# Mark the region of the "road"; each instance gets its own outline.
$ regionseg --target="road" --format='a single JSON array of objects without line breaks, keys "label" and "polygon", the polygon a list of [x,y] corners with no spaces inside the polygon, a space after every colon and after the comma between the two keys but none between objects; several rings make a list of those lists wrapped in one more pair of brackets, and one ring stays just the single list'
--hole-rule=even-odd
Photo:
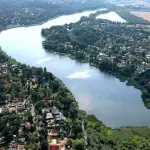
[{"label": "road", "polygon": [[84,126],[84,119],[82,122],[82,129],[84,136],[85,140],[85,144],[87,147],[87,133]]}]

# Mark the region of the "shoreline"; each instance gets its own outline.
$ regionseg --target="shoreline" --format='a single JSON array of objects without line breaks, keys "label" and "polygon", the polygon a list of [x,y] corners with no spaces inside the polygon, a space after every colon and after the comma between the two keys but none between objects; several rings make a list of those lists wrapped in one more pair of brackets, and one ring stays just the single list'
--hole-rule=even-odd
[{"label": "shoreline", "polygon": [[[135,128],[139,127],[141,130],[146,127],[149,128],[150,128],[150,126],[144,126],[146,125],[138,126],[123,126],[115,127],[111,127],[102,122],[102,123],[104,126],[113,130],[115,130],[123,128]],[[69,92],[75,100],[77,103],[78,103],[73,94],[64,83],[63,81],[56,76],[54,75],[56,74],[53,74],[54,78],[58,79],[60,82],[62,86],[67,88]],[[15,59],[8,55],[7,54],[6,52],[1,49],[0,50],[0,51],[4,52],[7,57],[12,61],[15,63],[17,63],[21,64],[23,63],[19,62]],[[64,54],[52,51],[49,51],[56,54],[61,55],[68,57],[70,57],[72,60],[71,56]],[[92,116],[92,118],[96,118],[98,122],[100,121],[101,123],[101,120],[97,118],[94,114],[86,114],[86,116]],[[96,67],[97,66],[95,66],[91,64],[90,63],[85,61],[84,63],[89,63],[89,65]],[[79,104],[78,107],[78,109],[81,110],[83,110],[79,108]],[[72,59],[76,61],[78,60],[74,59]],[[31,65],[28,66],[33,67]],[[115,76],[114,76],[114,77],[118,78]],[[83,111],[85,111],[87,113],[84,109]],[[83,63],[82,61],[81,63]]]},{"label": "shoreline", "polygon": [[[45,20],[41,22],[39,22],[29,25],[15,25],[11,27],[6,27],[8,28],[1,30],[3,31],[0,31],[1,32],[11,29],[23,27],[30,27],[34,26],[41,25],[47,22],[62,16],[66,16],[74,14],[82,13],[88,11],[92,11],[96,10],[95,11],[100,9],[102,8],[99,8],[95,9],[89,9],[81,11],[74,13],[64,14],[56,15],[56,16],[49,19]],[[127,78],[124,76],[123,76],[120,74],[117,75],[116,73],[112,72],[111,73],[107,72],[105,72],[110,74],[112,75],[118,79],[121,81],[119,82],[123,82],[127,81],[126,85],[128,86],[132,86],[137,89],[140,90],[143,94],[142,89],[142,87],[137,87],[136,84],[133,84],[127,80],[129,79]],[[67,57],[71,58],[71,59],[81,63],[88,63],[89,65],[97,68],[100,69],[97,65],[90,63],[86,60],[82,60],[80,61],[74,58],[75,57],[70,54],[61,53],[53,51],[49,51],[60,55],[68,56]],[[144,99],[142,98],[142,94],[141,97],[143,101]],[[49,52],[48,50],[47,52]]]},{"label": "shoreline", "polygon": [[96,10],[95,11],[100,9],[102,8],[98,8],[96,9],[89,9],[85,10],[72,13],[67,14],[63,14],[57,15],[54,17],[50,18],[46,20],[44,20],[40,22],[35,23],[28,25],[12,25],[11,27],[11,25],[6,28],[5,28],[1,30],[0,29],[0,33],[7,30],[17,28],[30,27],[40,25],[42,25],[47,22],[62,16],[66,16],[80,13],[83,13],[87,11],[92,11]]},{"label": "shoreline", "polygon": [[[78,62],[83,63],[87,63],[91,66],[93,66],[97,68],[97,69],[101,69],[99,67],[94,64],[89,63],[88,60],[81,60],[81,61],[76,59],[72,56],[69,54],[61,53],[53,51],[50,52],[54,52],[54,53],[66,56]],[[48,21],[43,21],[43,22],[31,25],[24,26],[20,26],[21,27],[29,27],[33,26],[40,25],[46,22],[54,19],[61,16],[64,16],[62,13],[61,15],[59,15],[50,19],[46,20]],[[109,73],[109,74],[114,76],[116,78],[120,80],[121,83],[121,78],[119,77],[116,76],[118,75],[113,74],[113,72],[110,73],[108,72],[105,73]],[[85,11],[74,13],[73,14],[81,13],[84,12],[89,11],[93,11],[91,10],[85,10]],[[16,27],[12,27],[7,29],[4,30],[6,30],[14,28],[19,28],[19,26],[17,26]],[[140,89],[138,88],[133,85],[132,86],[133,86],[137,89]],[[65,16],[68,15],[72,15],[70,14],[66,14]],[[130,85],[125,84],[128,86],[130,86]],[[141,92],[143,91],[141,90],[140,90]],[[54,76],[56,77],[55,74]],[[96,10],[98,10],[97,8]],[[49,52],[48,50],[47,52]],[[57,79],[59,79],[58,77]]]},{"label": "shoreline", "polygon": [[101,71],[103,71],[103,72],[113,76],[114,77],[118,79],[119,79],[120,82],[126,82],[126,86],[133,86],[135,89],[140,90],[141,94],[141,98],[143,102],[144,106],[147,109],[150,109],[150,108],[147,108],[145,105],[145,101],[148,101],[148,99],[144,99],[142,96],[142,95],[144,91],[144,89],[141,85],[137,84],[137,82],[133,80],[132,81],[132,77],[130,78],[127,77],[122,75],[119,73],[118,74],[115,72],[106,72],[105,70],[101,70],[96,64],[91,63],[87,60],[79,60],[75,58],[75,57],[70,54],[68,54],[56,52],[52,50],[49,51],[44,49],[43,47],[43,49],[48,53],[52,53],[63,56],[69,57],[71,59],[76,61],[77,62],[81,63],[85,64],[83,63],[88,63],[90,66],[95,67]]}]

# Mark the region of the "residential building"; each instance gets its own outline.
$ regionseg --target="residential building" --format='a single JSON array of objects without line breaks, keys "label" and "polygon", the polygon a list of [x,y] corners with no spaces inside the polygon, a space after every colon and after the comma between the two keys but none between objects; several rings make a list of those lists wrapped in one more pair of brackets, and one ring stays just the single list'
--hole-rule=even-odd
[{"label": "residential building", "polygon": [[49,146],[49,150],[59,150],[59,146],[56,144],[51,145]]},{"label": "residential building", "polygon": [[52,113],[47,113],[46,116],[46,120],[50,120],[54,119],[54,115],[53,117]]},{"label": "residential building", "polygon": [[18,112],[20,110],[25,110],[25,105],[23,103],[19,103],[18,105],[17,103],[17,108]]},{"label": "residential building", "polygon": [[9,107],[7,106],[3,106],[2,108],[3,112],[9,112]]},{"label": "residential building", "polygon": [[65,118],[66,119],[60,111],[59,115],[56,116],[56,121],[57,123],[62,122],[64,122]]},{"label": "residential building", "polygon": [[59,110],[54,106],[52,108],[52,114],[56,115],[55,116],[60,114]]}]

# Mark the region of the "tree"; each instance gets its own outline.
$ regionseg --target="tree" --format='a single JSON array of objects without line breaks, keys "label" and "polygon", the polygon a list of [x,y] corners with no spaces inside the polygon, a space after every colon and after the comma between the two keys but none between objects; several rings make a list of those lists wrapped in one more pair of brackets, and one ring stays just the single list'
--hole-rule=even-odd
[{"label": "tree", "polygon": [[46,67],[44,67],[44,73],[48,72],[47,71]]},{"label": "tree", "polygon": [[36,68],[36,74],[40,76],[42,75],[43,71],[43,69],[41,68]]},{"label": "tree", "polygon": [[44,141],[42,141],[40,146],[41,146],[40,150],[48,150],[48,143],[45,139]]},{"label": "tree", "polygon": [[27,114],[28,120],[30,123],[33,123],[33,117],[31,113],[29,113]]},{"label": "tree", "polygon": [[73,142],[73,146],[74,150],[85,150],[85,143],[84,139],[77,139],[79,140],[74,140]]},{"label": "tree", "polygon": [[54,94],[56,91],[57,93],[60,85],[60,81],[58,79],[54,79],[53,83],[52,81],[53,86],[53,90]]}]

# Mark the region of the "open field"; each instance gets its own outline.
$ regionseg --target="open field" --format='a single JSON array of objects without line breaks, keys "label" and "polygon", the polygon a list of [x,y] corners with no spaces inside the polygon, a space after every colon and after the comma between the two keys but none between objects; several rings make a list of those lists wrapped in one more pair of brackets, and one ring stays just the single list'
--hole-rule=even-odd
[{"label": "open field", "polygon": [[150,12],[130,12],[133,14],[146,20],[150,21]]}]

